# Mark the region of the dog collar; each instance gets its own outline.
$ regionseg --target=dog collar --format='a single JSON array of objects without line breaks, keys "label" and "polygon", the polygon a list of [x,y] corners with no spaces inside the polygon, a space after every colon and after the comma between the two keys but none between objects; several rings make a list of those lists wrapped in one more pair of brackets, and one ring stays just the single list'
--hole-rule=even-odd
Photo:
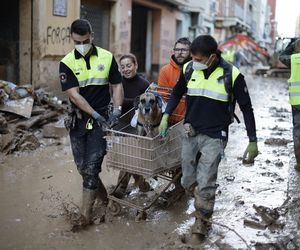
[{"label": "dog collar", "polygon": [[[151,124],[150,128],[155,128],[159,126],[160,124],[161,123],[156,123],[158,124],[152,125]],[[143,124],[138,121],[137,120],[137,125],[145,127],[145,124]]]}]

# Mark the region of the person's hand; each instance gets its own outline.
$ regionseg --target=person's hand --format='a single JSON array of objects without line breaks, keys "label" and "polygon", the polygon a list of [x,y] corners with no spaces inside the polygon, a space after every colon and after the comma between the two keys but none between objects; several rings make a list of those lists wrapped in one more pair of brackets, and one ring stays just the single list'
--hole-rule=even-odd
[{"label": "person's hand", "polygon": [[104,125],[105,126],[106,126],[107,128],[108,124],[105,118],[98,113],[99,112],[94,111],[92,114],[92,116],[96,121],[100,127]]},{"label": "person's hand", "polygon": [[118,124],[119,122],[119,121],[121,114],[121,109],[119,108],[114,108],[112,114],[110,115],[108,120],[109,128],[111,128]]},{"label": "person's hand", "polygon": [[159,127],[159,133],[161,137],[165,137],[167,136],[168,122],[169,114],[164,114],[161,120]]},{"label": "person's hand", "polygon": [[243,163],[245,164],[249,164],[254,163],[254,160],[258,154],[258,151],[257,142],[249,142],[249,143],[244,153],[243,158]]}]

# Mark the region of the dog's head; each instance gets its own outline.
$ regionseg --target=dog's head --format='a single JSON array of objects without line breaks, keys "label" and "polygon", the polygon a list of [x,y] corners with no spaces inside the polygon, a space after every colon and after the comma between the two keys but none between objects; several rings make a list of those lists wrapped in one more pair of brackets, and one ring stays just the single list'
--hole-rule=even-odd
[{"label": "dog's head", "polygon": [[158,111],[158,109],[161,109],[162,105],[162,101],[160,97],[155,95],[154,94],[150,92],[145,92],[147,93],[144,93],[138,97],[137,96],[136,104],[137,102],[137,107],[141,113],[145,116],[150,116]]}]

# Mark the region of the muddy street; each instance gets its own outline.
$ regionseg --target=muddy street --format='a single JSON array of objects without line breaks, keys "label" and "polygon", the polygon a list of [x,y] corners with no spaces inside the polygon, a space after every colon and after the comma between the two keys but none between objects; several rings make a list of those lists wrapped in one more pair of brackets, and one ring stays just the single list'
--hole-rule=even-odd
[{"label": "muddy street", "polygon": [[[63,137],[58,145],[42,147],[34,151],[5,156],[1,155],[0,162],[0,249],[299,249],[299,237],[297,233],[299,216],[297,208],[300,204],[298,192],[299,188],[299,175],[293,168],[294,163],[291,124],[291,115],[288,97],[286,79],[258,77],[247,74],[246,78],[253,104],[256,120],[259,154],[253,165],[242,165],[242,157],[248,141],[243,122],[231,124],[229,142],[219,169],[217,194],[212,229],[207,240],[200,246],[191,246],[183,241],[183,235],[188,233],[193,221],[193,199],[185,196],[171,206],[166,208],[160,202],[149,209],[146,220],[135,222],[136,210],[131,208],[124,208],[119,216],[106,216],[105,221],[78,232],[72,232],[70,223],[66,218],[66,212],[63,208],[63,204],[80,204],[81,196],[81,179],[74,164],[68,139]],[[101,177],[107,187],[116,184],[118,171],[106,168],[104,162]],[[154,188],[160,184],[152,178],[150,182]],[[130,195],[134,198],[138,197],[137,190],[133,190]],[[237,109],[237,114],[242,122],[242,114]]]}]

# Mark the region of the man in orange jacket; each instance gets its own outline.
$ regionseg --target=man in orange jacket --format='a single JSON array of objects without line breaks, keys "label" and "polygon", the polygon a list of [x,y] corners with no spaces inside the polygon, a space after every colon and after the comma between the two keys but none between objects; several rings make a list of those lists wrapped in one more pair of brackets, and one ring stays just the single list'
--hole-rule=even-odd
[{"label": "man in orange jacket", "polygon": [[[160,87],[173,88],[176,84],[178,78],[179,78],[182,67],[185,63],[191,60],[190,51],[190,47],[191,43],[189,39],[184,37],[178,39],[175,43],[172,55],[170,59],[170,62],[162,67],[159,73],[158,82],[158,86]],[[183,119],[185,111],[185,103],[183,100],[177,107],[173,114],[173,118],[171,122],[176,123]]]},{"label": "man in orange jacket", "polygon": [[[170,59],[170,62],[162,67],[159,73],[158,82],[158,87],[164,87],[172,89],[176,84],[181,72],[183,65],[187,62],[191,60],[190,49],[191,42],[188,38],[182,37],[176,41],[173,49],[173,53]],[[182,99],[173,113],[169,120],[170,124],[175,124],[180,121],[184,118],[185,110],[185,101],[186,100]],[[174,197],[180,198],[184,191],[183,187],[181,185],[180,181],[181,177],[175,183],[175,188],[171,192],[167,192],[167,198]],[[170,95],[163,95],[164,99],[169,100]],[[180,170],[175,170],[174,177],[178,172]]]}]

